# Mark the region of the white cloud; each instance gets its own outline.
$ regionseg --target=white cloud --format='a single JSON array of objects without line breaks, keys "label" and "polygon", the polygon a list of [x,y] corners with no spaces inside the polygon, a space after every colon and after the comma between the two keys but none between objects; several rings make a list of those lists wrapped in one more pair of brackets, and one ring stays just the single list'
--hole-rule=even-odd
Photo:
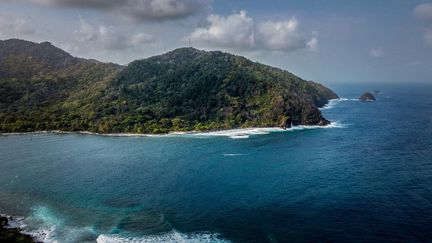
[{"label": "white cloud", "polygon": [[190,36],[190,38],[193,42],[206,43],[218,47],[252,48],[255,46],[254,27],[254,23],[252,18],[248,17],[245,11],[239,11],[241,12],[225,17],[214,15],[210,15],[207,19],[210,24],[208,27],[196,29]]},{"label": "white cloud", "polygon": [[432,3],[427,3],[423,4],[417,5],[415,9],[414,10],[414,15],[419,19],[430,21],[432,21]]},{"label": "white cloud", "polygon": [[54,43],[55,46],[59,46],[62,49],[70,53],[75,53],[79,51],[79,47],[77,45],[69,43]]},{"label": "white cloud", "polygon": [[10,37],[11,36],[18,37],[24,35],[31,35],[36,33],[36,29],[29,26],[26,20],[23,19],[18,17],[8,16],[0,16],[0,35],[2,36],[6,36]]},{"label": "white cloud", "polygon": [[81,42],[92,41],[96,40],[98,38],[99,32],[98,28],[97,28],[86,21],[84,19],[80,18],[80,22],[79,29],[74,31],[73,33],[77,40]]},{"label": "white cloud", "polygon": [[291,20],[286,21],[276,22],[272,21],[268,21],[261,23],[257,25],[257,38],[259,38],[260,44],[266,49],[273,50],[277,50],[288,51],[305,48],[307,43],[305,36],[299,31],[299,22],[294,18],[289,19]]},{"label": "white cloud", "polygon": [[128,4],[123,5],[120,9],[120,12],[128,16],[138,20],[158,20],[175,19],[189,16],[202,9],[206,1],[190,0],[137,0],[127,0]]},{"label": "white cloud", "polygon": [[208,26],[195,29],[188,37],[195,43],[208,46],[252,50],[291,51],[303,49],[316,51],[318,47],[318,43],[317,32],[313,32],[312,38],[308,40],[305,35],[300,29],[300,23],[294,18],[284,21],[267,21],[259,23],[255,23],[253,19],[247,15],[246,11],[241,11],[228,16],[211,15],[207,18]]},{"label": "white cloud", "polygon": [[121,4],[122,0],[30,0],[33,2],[39,4],[53,6],[61,6],[72,7],[93,8],[111,8],[119,4]]},{"label": "white cloud", "polygon": [[157,21],[187,17],[197,12],[209,3],[207,0],[31,0],[33,3],[50,6],[64,7],[85,8],[103,11],[113,12],[140,21]]},{"label": "white cloud", "polygon": [[[423,4],[417,5],[415,9],[414,10],[414,14],[418,19],[423,20],[428,22],[428,24],[432,23],[432,3],[427,3]],[[432,46],[432,31],[431,29],[427,29],[424,35],[424,39],[426,43],[427,44],[431,46]]]},{"label": "white cloud", "polygon": [[318,51],[318,46],[319,42],[318,39],[317,35],[318,37],[318,33],[319,32],[315,31],[312,33],[312,37],[306,44],[307,49],[311,51]]},{"label": "white cloud", "polygon": [[384,56],[384,50],[383,52],[382,48],[372,48],[371,50],[370,48],[369,55],[374,58],[379,58]]},{"label": "white cloud", "polygon": [[79,28],[73,32],[76,39],[78,41],[83,45],[88,44],[93,45],[100,48],[111,50],[115,50],[132,48],[155,43],[154,38],[150,35],[143,33],[134,33],[136,34],[123,33],[112,26],[98,25],[94,25],[81,18],[80,20]]}]

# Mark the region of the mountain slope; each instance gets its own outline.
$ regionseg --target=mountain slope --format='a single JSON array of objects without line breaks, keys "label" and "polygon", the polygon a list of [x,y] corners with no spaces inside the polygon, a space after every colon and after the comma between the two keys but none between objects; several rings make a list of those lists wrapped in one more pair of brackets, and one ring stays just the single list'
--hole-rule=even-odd
[{"label": "mountain slope", "polygon": [[0,131],[10,132],[61,129],[62,130],[70,130],[75,127],[84,129],[90,120],[89,115],[94,110],[93,105],[98,94],[102,92],[121,69],[119,65],[76,58],[46,42],[39,44],[21,40],[12,39],[0,42]]},{"label": "mountain slope", "polygon": [[[27,53],[25,45],[18,48],[21,52],[12,55],[4,54],[0,45],[0,119],[0,130],[6,132],[56,129],[69,131],[84,130],[103,133],[114,132],[161,133],[172,131],[224,129],[237,127],[268,126],[313,125],[317,124],[324,125],[328,123],[317,108],[327,103],[329,99],[337,98],[337,95],[327,88],[315,82],[305,81],[286,71],[250,61],[246,58],[216,51],[212,52],[201,51],[193,48],[180,48],[162,55],[132,62],[126,67],[81,59],[61,54],[56,47],[45,49],[46,42],[38,45],[44,45],[42,55],[32,47]],[[24,66],[29,68],[10,69],[11,66],[19,67]],[[52,51],[54,55],[46,55],[47,51]]]}]

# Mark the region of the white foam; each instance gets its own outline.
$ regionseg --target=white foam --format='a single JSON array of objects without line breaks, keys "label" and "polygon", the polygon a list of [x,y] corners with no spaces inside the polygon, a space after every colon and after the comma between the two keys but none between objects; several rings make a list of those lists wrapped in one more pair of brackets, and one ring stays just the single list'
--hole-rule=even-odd
[{"label": "white foam", "polygon": [[[51,131],[31,132],[34,133],[42,133],[65,134],[77,134],[92,135],[112,137],[195,137],[199,138],[212,137],[228,137],[234,139],[246,139],[253,135],[266,135],[271,133],[292,131],[308,129],[329,128],[341,128],[346,127],[341,125],[336,122],[332,121],[329,125],[324,126],[314,125],[304,125],[294,126],[287,129],[283,129],[279,127],[267,127],[253,128],[231,129],[215,131],[201,132],[191,131],[193,132],[174,132],[166,134],[146,134],[124,133],[107,134],[103,134],[88,132],[71,132]],[[31,133],[9,133],[3,135],[12,135],[31,134]]]},{"label": "white foam", "polygon": [[[34,134],[44,133],[59,134],[76,134],[91,135],[111,137],[202,137],[228,137],[234,139],[246,139],[253,135],[266,135],[271,133],[293,131],[306,129],[329,128],[342,128],[346,126],[342,126],[336,122],[332,121],[329,125],[324,126],[314,125],[304,125],[294,126],[287,129],[283,129],[279,127],[268,127],[250,128],[232,129],[213,131],[199,132],[195,131],[187,132],[173,132],[166,134],[149,134],[127,133],[122,133],[102,134],[84,131],[74,132],[52,131],[43,131],[24,133],[3,133],[3,135],[11,135]],[[337,102],[347,100],[359,101],[356,99],[351,99],[341,98],[334,102]],[[330,109],[324,107],[320,109]]]},{"label": "white foam", "polygon": [[348,125],[344,125],[337,122],[332,122],[329,124],[324,126],[314,125],[304,125],[294,126],[286,130],[289,131],[297,131],[301,130],[318,129],[323,129],[340,128],[346,128],[347,126]]},{"label": "white foam", "polygon": [[0,214],[0,216],[5,217],[8,219],[8,224],[4,227],[9,228],[22,228],[26,226],[26,224],[24,222],[24,217],[10,216],[11,215]]},{"label": "white foam", "polygon": [[128,237],[116,235],[111,235],[103,234],[98,237],[96,241],[98,243],[156,243],[160,242],[169,243],[183,243],[181,242],[188,243],[208,243],[231,242],[224,239],[219,238],[218,234],[206,233],[202,233],[186,234],[178,232],[174,230],[168,233],[157,235],[152,235],[140,237]]},{"label": "white foam", "polygon": [[52,227],[46,227],[28,231],[24,228],[23,227],[23,232],[32,236],[37,242],[52,243],[56,243],[60,242],[54,239],[53,239],[55,234],[56,228],[55,226],[50,226]]},{"label": "white foam", "polygon": [[333,99],[329,100],[329,102],[327,104],[320,108],[320,110],[325,110],[333,108],[334,106],[341,102],[348,101],[360,101],[357,99],[350,98],[346,98],[340,97],[342,98]]},{"label": "white foam", "polygon": [[277,127],[269,127],[255,128],[235,129],[225,130],[210,132],[190,133],[190,135],[201,137],[228,137],[234,139],[245,139],[251,136],[256,135],[266,135],[272,133],[290,132],[295,131],[313,129],[318,129],[341,128],[345,128],[346,126],[334,121],[329,124],[324,126],[316,125],[303,125],[293,126],[290,128],[284,129]]},{"label": "white foam", "polygon": [[29,235],[36,241],[38,242],[51,243],[57,243],[58,241],[52,239],[53,236],[55,231],[55,226],[50,226],[52,227],[47,228],[44,226],[41,228],[33,229],[29,229],[28,225],[26,222],[26,218],[22,217],[3,215],[4,214],[0,215],[8,218],[8,224],[5,226],[8,228],[18,228],[22,230],[22,233]]},{"label": "white foam", "polygon": [[35,240],[39,242],[52,243],[57,243],[58,241],[54,239],[56,230],[58,226],[62,226],[65,222],[61,218],[57,217],[51,209],[45,206],[38,206],[32,208],[32,213],[22,221],[24,223],[20,227],[24,233],[31,235]]},{"label": "white foam", "polygon": [[[65,221],[57,215],[49,208],[45,206],[40,206],[32,208],[32,212],[27,218],[19,217],[12,217],[5,215],[1,215],[8,218],[8,228],[21,228],[23,233],[30,235],[38,242],[50,243],[67,242],[79,242],[79,236],[88,233],[95,234],[95,231],[90,227],[73,227],[65,225]],[[149,235],[137,237],[129,237],[124,235],[112,234],[100,234],[95,241],[98,243],[152,243],[164,242],[171,243],[185,242],[183,243],[218,243],[231,242],[219,237],[219,234],[215,233],[202,232],[200,233],[181,233],[175,230],[171,231],[166,233],[154,235]],[[63,232],[63,234],[58,232],[58,231]]]},{"label": "white foam", "polygon": [[254,128],[234,129],[224,130],[208,132],[203,132],[193,133],[192,135],[196,136],[205,137],[228,137],[234,139],[243,139],[248,138],[252,135],[264,135],[269,134],[275,132],[280,132],[287,131],[283,129],[278,127],[263,127],[261,128]]},{"label": "white foam", "polygon": [[88,226],[86,227],[75,227],[66,225],[65,220],[48,207],[46,206],[37,206],[32,208],[31,214],[27,218],[22,218],[14,217],[14,221],[9,223],[10,227],[16,227],[22,229],[23,233],[30,235],[38,242],[50,243],[67,242],[79,242],[79,237],[83,235],[95,234],[94,229]]},{"label": "white foam", "polygon": [[224,154],[223,155],[223,156],[228,157],[238,156],[242,156],[246,154],[238,153],[226,153]]}]

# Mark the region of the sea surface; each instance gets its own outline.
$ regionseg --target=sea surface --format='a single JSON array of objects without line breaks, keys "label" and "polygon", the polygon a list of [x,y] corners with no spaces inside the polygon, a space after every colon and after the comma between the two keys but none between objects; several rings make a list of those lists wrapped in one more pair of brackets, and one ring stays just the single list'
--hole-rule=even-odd
[{"label": "sea surface", "polygon": [[[344,242],[367,241],[423,242],[432,241],[432,85],[369,85],[330,85],[342,99],[332,101],[322,112],[333,124],[327,128],[299,127],[285,131],[278,129],[252,129],[207,133],[144,137],[130,136],[120,137],[83,134],[64,134],[44,133],[0,136],[0,213],[17,216],[16,224],[47,242],[299,242],[322,242],[327,241]],[[365,91],[379,89],[376,102],[361,102],[355,99]]]}]

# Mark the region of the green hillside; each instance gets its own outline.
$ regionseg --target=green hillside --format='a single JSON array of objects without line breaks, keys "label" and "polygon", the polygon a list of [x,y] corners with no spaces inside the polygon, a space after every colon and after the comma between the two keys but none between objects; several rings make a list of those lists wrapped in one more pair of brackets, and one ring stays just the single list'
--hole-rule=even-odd
[{"label": "green hillside", "polygon": [[336,94],[320,84],[302,79],[286,71],[250,61],[243,57],[220,52],[208,52],[190,48],[181,48],[162,55],[135,61],[124,67],[114,64],[76,58],[46,42],[40,44],[19,40],[0,41],[0,132],[18,132],[42,130],[86,131],[104,133],[128,132],[139,133],[164,133],[172,131],[206,130],[248,127],[304,125],[324,125],[328,123],[317,108],[327,103],[329,99],[337,98]]}]

